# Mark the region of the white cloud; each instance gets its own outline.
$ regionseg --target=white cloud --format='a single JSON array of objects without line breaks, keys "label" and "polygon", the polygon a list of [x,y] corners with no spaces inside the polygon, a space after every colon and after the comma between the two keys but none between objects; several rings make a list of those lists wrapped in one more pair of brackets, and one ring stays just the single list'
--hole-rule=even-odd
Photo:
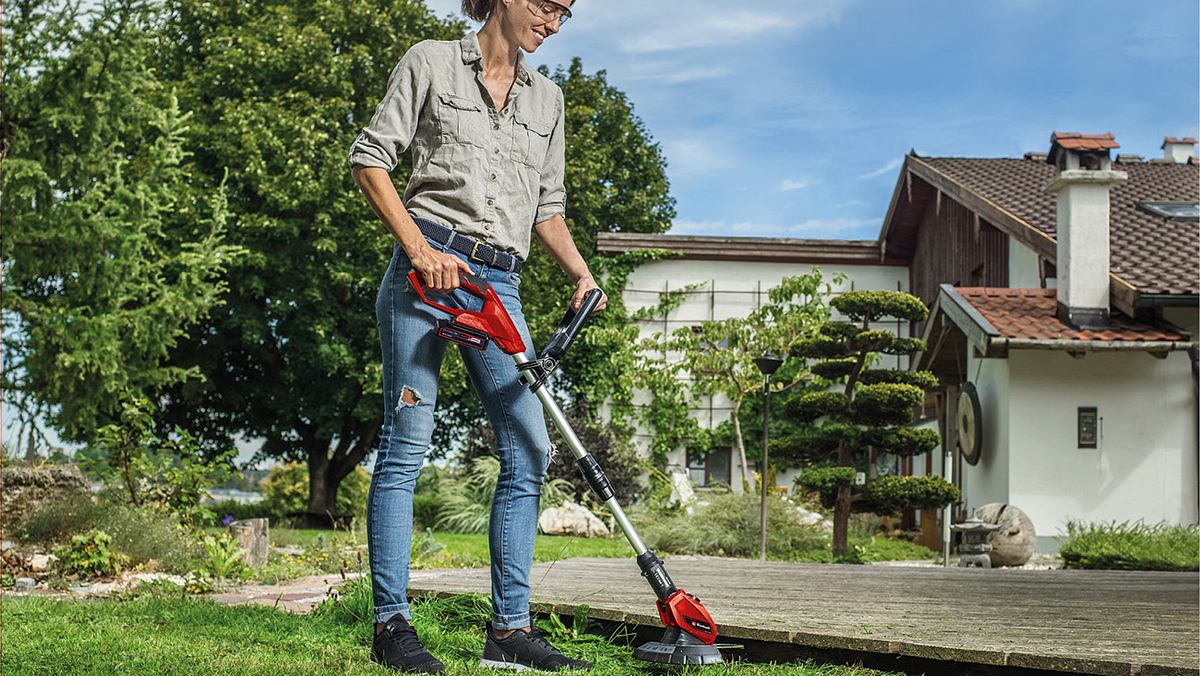
[{"label": "white cloud", "polygon": [[857,177],[860,179],[867,179],[877,177],[892,172],[900,167],[904,161],[903,157],[893,159],[883,166],[877,169]]},{"label": "white cloud", "polygon": [[779,184],[778,189],[780,191],[785,192],[797,190],[809,187],[812,183],[806,179],[798,179],[786,178]]},{"label": "white cloud", "polygon": [[694,174],[700,174],[718,170],[726,171],[730,164],[730,157],[718,149],[711,138],[680,138],[678,139],[665,139],[661,141],[667,159],[668,173],[671,177]]}]

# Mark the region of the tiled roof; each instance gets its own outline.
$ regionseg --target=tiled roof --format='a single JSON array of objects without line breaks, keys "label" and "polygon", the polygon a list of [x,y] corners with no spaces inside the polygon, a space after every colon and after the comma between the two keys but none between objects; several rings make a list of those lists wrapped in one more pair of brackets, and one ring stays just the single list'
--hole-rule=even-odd
[{"label": "tiled roof", "polygon": [[[1139,294],[1200,294],[1200,222],[1161,218],[1139,209],[1136,204],[1142,200],[1200,202],[1200,168],[1193,160],[1186,164],[1152,162],[1114,165],[1114,169],[1129,173],[1129,181],[1113,188],[1111,194],[1111,271],[1137,288]],[[1043,160],[998,158],[955,158],[921,157],[916,159],[1050,236],[1055,238],[1056,208],[1055,196],[1042,190],[1045,183],[1055,175],[1056,168]]]},{"label": "tiled roof", "polygon": [[1173,143],[1196,144],[1198,139],[1194,137],[1186,137],[1182,138],[1176,137],[1165,137],[1162,145],[1164,146],[1169,143]]},{"label": "tiled roof", "polygon": [[1120,147],[1112,133],[1100,134],[1084,134],[1076,132],[1053,132],[1050,140],[1064,148],[1074,150],[1105,150]]},{"label": "tiled roof", "polygon": [[1102,330],[1078,330],[1060,321],[1056,315],[1056,289],[958,287],[953,290],[970,304],[1005,338],[1027,340],[1125,341],[1133,342],[1152,341],[1185,341],[1187,337],[1177,332],[1146,323],[1115,317],[1111,318],[1111,328]]}]

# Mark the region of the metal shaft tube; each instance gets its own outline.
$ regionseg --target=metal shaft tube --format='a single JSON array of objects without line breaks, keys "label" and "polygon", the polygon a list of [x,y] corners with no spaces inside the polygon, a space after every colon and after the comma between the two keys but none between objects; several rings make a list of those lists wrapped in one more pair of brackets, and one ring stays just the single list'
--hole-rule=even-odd
[{"label": "metal shaft tube", "polygon": [[[545,386],[536,388],[535,392],[555,426],[566,441],[577,462],[590,455],[566,420],[565,416],[555,401],[550,396]],[[605,503],[638,556],[642,555],[647,549],[615,497],[609,497]],[[519,372],[528,384],[533,384],[536,378],[532,370],[523,370]],[[526,364],[529,360],[522,354],[518,353],[513,356],[517,364]]]}]

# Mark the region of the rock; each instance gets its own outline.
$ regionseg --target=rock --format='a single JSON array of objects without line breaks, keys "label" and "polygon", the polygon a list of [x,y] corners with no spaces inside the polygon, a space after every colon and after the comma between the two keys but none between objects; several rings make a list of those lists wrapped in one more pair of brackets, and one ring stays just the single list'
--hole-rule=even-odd
[{"label": "rock", "polygon": [[183,586],[186,582],[185,578],[181,576],[164,573],[125,573],[120,576],[120,581],[121,585],[131,589],[135,588],[142,582],[150,582],[164,580],[179,586]]},{"label": "rock", "polygon": [[792,508],[797,514],[801,523],[807,526],[815,526],[826,532],[832,532],[833,526],[832,522],[826,519],[820,513],[809,510],[798,504],[793,504]]},{"label": "rock", "polygon": [[555,508],[549,508],[543,511],[538,521],[539,528],[544,534],[553,535],[572,535],[588,537],[605,537],[610,534],[609,529],[601,520],[583,506],[570,502],[565,502],[562,506]]},{"label": "rock", "polygon": [[672,466],[669,470],[672,487],[671,501],[687,507],[695,499],[695,494],[687,469],[679,466]]},{"label": "rock", "polygon": [[15,578],[14,591],[23,592],[33,591],[37,582],[32,578],[25,577]]},{"label": "rock", "polygon": [[7,551],[13,548],[13,544],[9,539],[0,540],[0,552]]},{"label": "rock", "polygon": [[36,573],[45,572],[51,568],[53,563],[57,561],[58,557],[52,554],[34,554],[30,559],[29,567],[31,571]]},{"label": "rock", "polygon": [[0,503],[5,523],[18,523],[42,504],[62,500],[73,494],[90,496],[89,484],[76,465],[64,464],[60,465],[26,466],[9,466],[4,468],[4,490],[0,496]]},{"label": "rock", "polygon": [[997,503],[991,503],[978,507],[975,511],[975,519],[1001,527],[989,534],[989,542],[993,549],[988,553],[992,566],[1024,566],[1034,554],[1036,542],[1036,532],[1031,520],[1022,510],[1009,504]]}]

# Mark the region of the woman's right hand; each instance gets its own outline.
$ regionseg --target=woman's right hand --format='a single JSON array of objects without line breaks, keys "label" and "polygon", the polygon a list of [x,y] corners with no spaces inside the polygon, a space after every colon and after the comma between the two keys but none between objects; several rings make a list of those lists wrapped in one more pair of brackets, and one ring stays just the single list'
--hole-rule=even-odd
[{"label": "woman's right hand", "polygon": [[474,274],[468,264],[456,256],[427,247],[414,254],[410,254],[410,260],[414,269],[418,271],[426,288],[432,291],[440,293],[449,293],[460,286],[460,273]]}]

